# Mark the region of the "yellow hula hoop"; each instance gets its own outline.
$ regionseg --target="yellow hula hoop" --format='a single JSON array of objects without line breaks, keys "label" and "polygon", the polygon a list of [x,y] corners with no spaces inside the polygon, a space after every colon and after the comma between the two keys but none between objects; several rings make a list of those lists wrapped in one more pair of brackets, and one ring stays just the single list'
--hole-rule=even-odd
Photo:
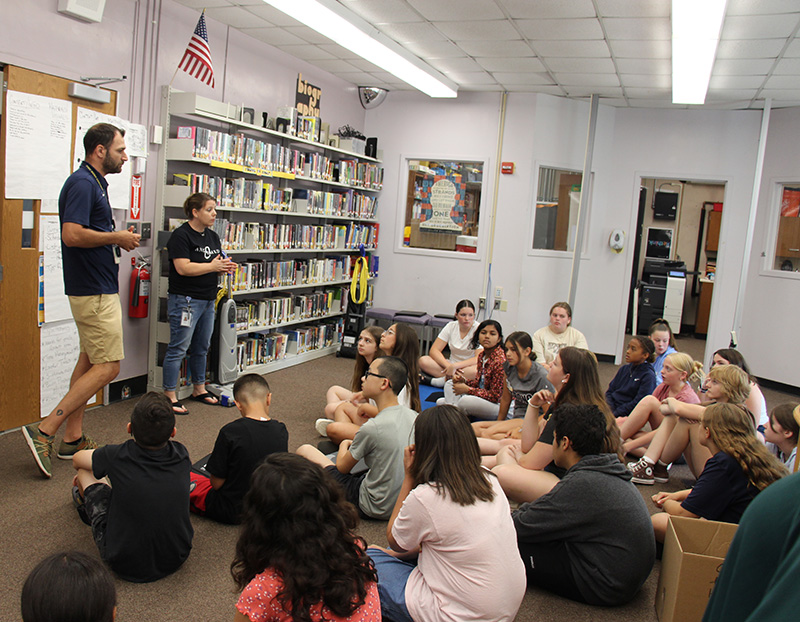
[{"label": "yellow hula hoop", "polygon": [[354,268],[350,289],[350,296],[352,301],[357,304],[361,304],[365,301],[367,294],[367,285],[369,275],[367,261],[365,257],[359,257],[356,261]]}]

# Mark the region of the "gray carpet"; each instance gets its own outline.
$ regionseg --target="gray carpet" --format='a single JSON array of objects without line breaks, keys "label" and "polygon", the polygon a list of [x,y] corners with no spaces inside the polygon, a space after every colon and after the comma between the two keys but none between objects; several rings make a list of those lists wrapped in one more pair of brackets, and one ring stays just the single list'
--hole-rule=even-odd
[{"label": "gray carpet", "polygon": [[[69,462],[55,460],[52,480],[46,480],[41,477],[20,432],[16,430],[0,435],[0,453],[5,471],[0,520],[3,571],[0,575],[0,621],[19,620],[19,596],[25,576],[42,557],[58,551],[74,549],[97,555],[89,529],[79,519],[72,505],[70,494],[73,471]],[[231,620],[233,616],[236,595],[229,571],[238,529],[192,516],[195,531],[194,548],[188,560],[177,573],[158,582],[142,585],[118,581],[118,622],[153,620],[168,622]],[[352,361],[331,356],[267,376],[273,392],[272,416],[286,424],[290,434],[290,450],[306,442],[316,443],[319,439],[312,424],[323,411],[325,389],[332,384],[348,384],[352,370]],[[517,618],[521,621],[581,620],[608,620],[655,621],[654,601],[659,569],[658,562],[641,592],[628,606],[614,608],[597,608],[578,604],[535,589],[528,591]],[[239,415],[236,410],[187,402],[192,414],[179,418],[176,439],[186,445],[193,459],[198,459],[211,450],[219,427]],[[86,432],[104,443],[118,443],[128,439],[125,430],[133,400],[91,410],[86,417]],[[358,529],[369,543],[386,545],[386,522],[364,521]],[[688,468],[673,467],[670,484],[657,489],[678,490],[690,482]],[[770,408],[789,397],[774,391],[764,390]],[[617,369],[611,364],[601,364],[601,380],[607,385]],[[703,341],[679,345],[695,356],[701,356]],[[656,511],[648,497],[654,492],[653,487],[639,487],[651,510]]]}]

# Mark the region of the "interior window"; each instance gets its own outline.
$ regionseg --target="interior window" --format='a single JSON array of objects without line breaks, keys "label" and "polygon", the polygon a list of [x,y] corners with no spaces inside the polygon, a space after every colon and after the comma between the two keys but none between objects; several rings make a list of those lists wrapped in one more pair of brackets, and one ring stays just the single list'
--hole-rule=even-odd
[{"label": "interior window", "polygon": [[570,251],[574,249],[580,200],[582,172],[544,167],[540,167],[539,171],[537,197],[534,220],[534,227],[532,249]]}]

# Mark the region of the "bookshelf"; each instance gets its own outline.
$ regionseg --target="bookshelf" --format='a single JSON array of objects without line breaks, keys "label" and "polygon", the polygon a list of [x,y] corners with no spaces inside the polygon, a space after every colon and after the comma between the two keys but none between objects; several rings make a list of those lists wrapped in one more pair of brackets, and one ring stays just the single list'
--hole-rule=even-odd
[{"label": "bookshelf", "polygon": [[[192,192],[207,192],[218,200],[216,227],[224,251],[240,265],[235,275],[224,277],[229,294],[237,304],[236,331],[240,373],[267,373],[337,352],[341,338],[352,269],[362,244],[370,260],[370,293],[377,268],[378,225],[376,213],[383,173],[380,160],[304,138],[239,121],[237,106],[164,87],[162,91],[162,124],[168,136],[159,154],[157,195],[153,228],[157,242],[153,257],[153,295],[151,300],[148,389],[161,390],[162,362],[170,338],[166,312],[169,265],[165,247],[169,232],[186,220],[181,205]],[[190,392],[190,386],[179,386],[177,393],[182,399]]]}]

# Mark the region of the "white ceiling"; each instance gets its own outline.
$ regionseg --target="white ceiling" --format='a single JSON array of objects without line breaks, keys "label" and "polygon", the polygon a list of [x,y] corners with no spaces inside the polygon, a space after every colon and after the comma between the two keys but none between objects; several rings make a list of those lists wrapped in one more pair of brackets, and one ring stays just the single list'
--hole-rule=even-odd
[{"label": "white ceiling", "polygon": [[[602,103],[615,106],[683,108],[671,104],[671,49],[670,0],[337,0],[342,4],[459,85],[459,91],[537,92],[579,99],[598,93]],[[728,109],[763,108],[765,98],[773,98],[773,107],[800,106],[800,0],[729,0],[722,34],[705,106]],[[207,7],[207,16],[315,65],[355,85],[384,87],[390,90],[412,90],[408,85],[259,0],[176,0],[181,4],[200,10]]]}]

